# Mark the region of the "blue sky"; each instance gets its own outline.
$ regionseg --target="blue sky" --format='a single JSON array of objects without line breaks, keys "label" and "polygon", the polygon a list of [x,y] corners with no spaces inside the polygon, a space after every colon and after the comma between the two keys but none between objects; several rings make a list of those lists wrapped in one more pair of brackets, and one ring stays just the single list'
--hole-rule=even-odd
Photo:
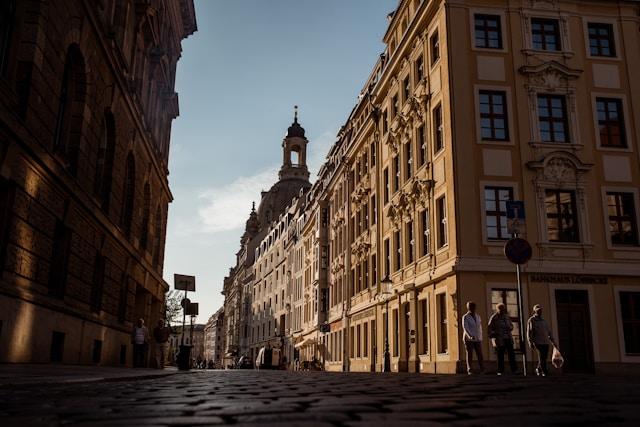
[{"label": "blue sky", "polygon": [[299,105],[299,119],[310,141],[308,160],[313,180],[340,126],[346,120],[368,75],[384,47],[381,40],[387,26],[386,15],[397,7],[397,0],[195,0],[198,31],[183,42],[182,57],[178,63],[176,90],[179,94],[180,115],[173,124],[169,165],[169,179],[174,198],[169,208],[164,277],[173,286],[173,273],[196,275],[197,292],[189,298],[200,303],[198,322],[202,323],[223,304],[222,284],[239,248],[239,239],[253,201],[259,202],[260,190],[269,188],[275,181],[282,158],[281,145],[282,139],[293,118],[293,105]]}]

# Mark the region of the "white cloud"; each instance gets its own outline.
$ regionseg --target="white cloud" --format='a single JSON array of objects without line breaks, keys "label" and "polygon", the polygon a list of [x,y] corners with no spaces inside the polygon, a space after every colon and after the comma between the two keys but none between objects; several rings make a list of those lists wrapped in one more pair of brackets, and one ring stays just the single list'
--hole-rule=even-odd
[{"label": "white cloud", "polygon": [[259,202],[261,190],[266,190],[270,188],[277,178],[277,167],[271,167],[254,175],[246,177],[239,177],[227,185],[205,190],[198,195],[199,202],[204,202],[198,210],[199,218],[201,222],[201,232],[213,233],[241,228],[244,224],[250,211],[252,201]]}]

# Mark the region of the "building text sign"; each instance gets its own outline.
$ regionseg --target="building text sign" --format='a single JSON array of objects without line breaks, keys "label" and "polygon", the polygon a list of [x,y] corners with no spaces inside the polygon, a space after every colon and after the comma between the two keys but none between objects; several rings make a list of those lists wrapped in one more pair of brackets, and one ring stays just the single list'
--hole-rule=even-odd
[{"label": "building text sign", "polygon": [[552,283],[582,284],[607,284],[608,280],[607,276],[585,275],[557,274],[547,273],[536,273],[529,276],[531,282]]}]

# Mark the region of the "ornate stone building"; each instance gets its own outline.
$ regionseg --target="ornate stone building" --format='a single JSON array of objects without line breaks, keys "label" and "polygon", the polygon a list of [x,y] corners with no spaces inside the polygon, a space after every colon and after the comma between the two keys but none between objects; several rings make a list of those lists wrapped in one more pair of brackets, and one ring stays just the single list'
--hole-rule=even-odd
[{"label": "ornate stone building", "polygon": [[224,351],[225,347],[224,340],[224,308],[222,308],[210,317],[204,329],[204,358],[208,361],[213,361],[214,368],[221,368],[222,366]]},{"label": "ornate stone building", "polygon": [[172,198],[167,179],[171,122],[178,114],[178,98],[174,88],[176,65],[181,53],[181,40],[197,30],[192,0],[166,1],[12,1],[2,1],[0,33],[0,362],[50,362],[122,365],[130,364],[130,332],[134,321],[142,317],[151,327],[164,313],[164,295],[168,287],[162,277],[167,208]]},{"label": "ornate stone building", "polygon": [[[254,267],[253,324],[255,348],[280,341],[294,345],[286,353],[303,361],[320,360],[328,370],[381,371],[386,340],[389,344],[391,370],[430,373],[461,372],[464,360],[461,320],[467,300],[475,301],[485,325],[496,303],[505,303],[515,326],[515,338],[522,327],[518,312],[515,266],[507,261],[502,250],[508,238],[506,201],[523,201],[527,219],[517,234],[531,242],[533,257],[522,269],[525,319],[534,303],[541,305],[567,361],[563,371],[598,372],[640,368],[640,240],[637,222],[640,216],[640,158],[637,145],[640,112],[633,101],[640,96],[640,88],[633,77],[638,73],[640,6],[636,1],[504,0],[402,0],[391,15],[384,39],[386,46],[315,182],[272,226],[262,230]],[[496,360],[485,338],[483,350],[490,363]],[[384,292],[381,280],[389,277],[391,292]]]}]

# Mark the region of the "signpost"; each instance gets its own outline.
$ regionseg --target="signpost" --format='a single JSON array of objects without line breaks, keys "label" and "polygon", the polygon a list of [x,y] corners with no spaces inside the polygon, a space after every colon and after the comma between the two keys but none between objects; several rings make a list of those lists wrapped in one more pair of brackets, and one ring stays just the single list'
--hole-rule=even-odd
[{"label": "signpost", "polygon": [[524,345],[523,331],[525,327],[520,265],[528,262],[532,256],[532,249],[527,240],[518,237],[525,229],[525,217],[524,202],[520,201],[507,201],[506,204],[508,232],[513,235],[513,238],[506,242],[504,248],[504,253],[508,260],[516,265],[517,289],[517,297],[520,327],[519,328],[519,344],[523,357],[523,375],[527,376],[527,362],[526,349]]},{"label": "signpost", "polygon": [[186,318],[187,312],[191,310],[195,304],[196,315],[198,308],[198,303],[191,303],[187,296],[187,291],[195,292],[195,276],[184,275],[178,274],[174,274],[174,288],[177,290],[184,290],[184,298],[181,303],[183,310],[183,319],[180,349],[177,362],[180,370],[189,370],[190,346],[185,346],[184,341]]}]

